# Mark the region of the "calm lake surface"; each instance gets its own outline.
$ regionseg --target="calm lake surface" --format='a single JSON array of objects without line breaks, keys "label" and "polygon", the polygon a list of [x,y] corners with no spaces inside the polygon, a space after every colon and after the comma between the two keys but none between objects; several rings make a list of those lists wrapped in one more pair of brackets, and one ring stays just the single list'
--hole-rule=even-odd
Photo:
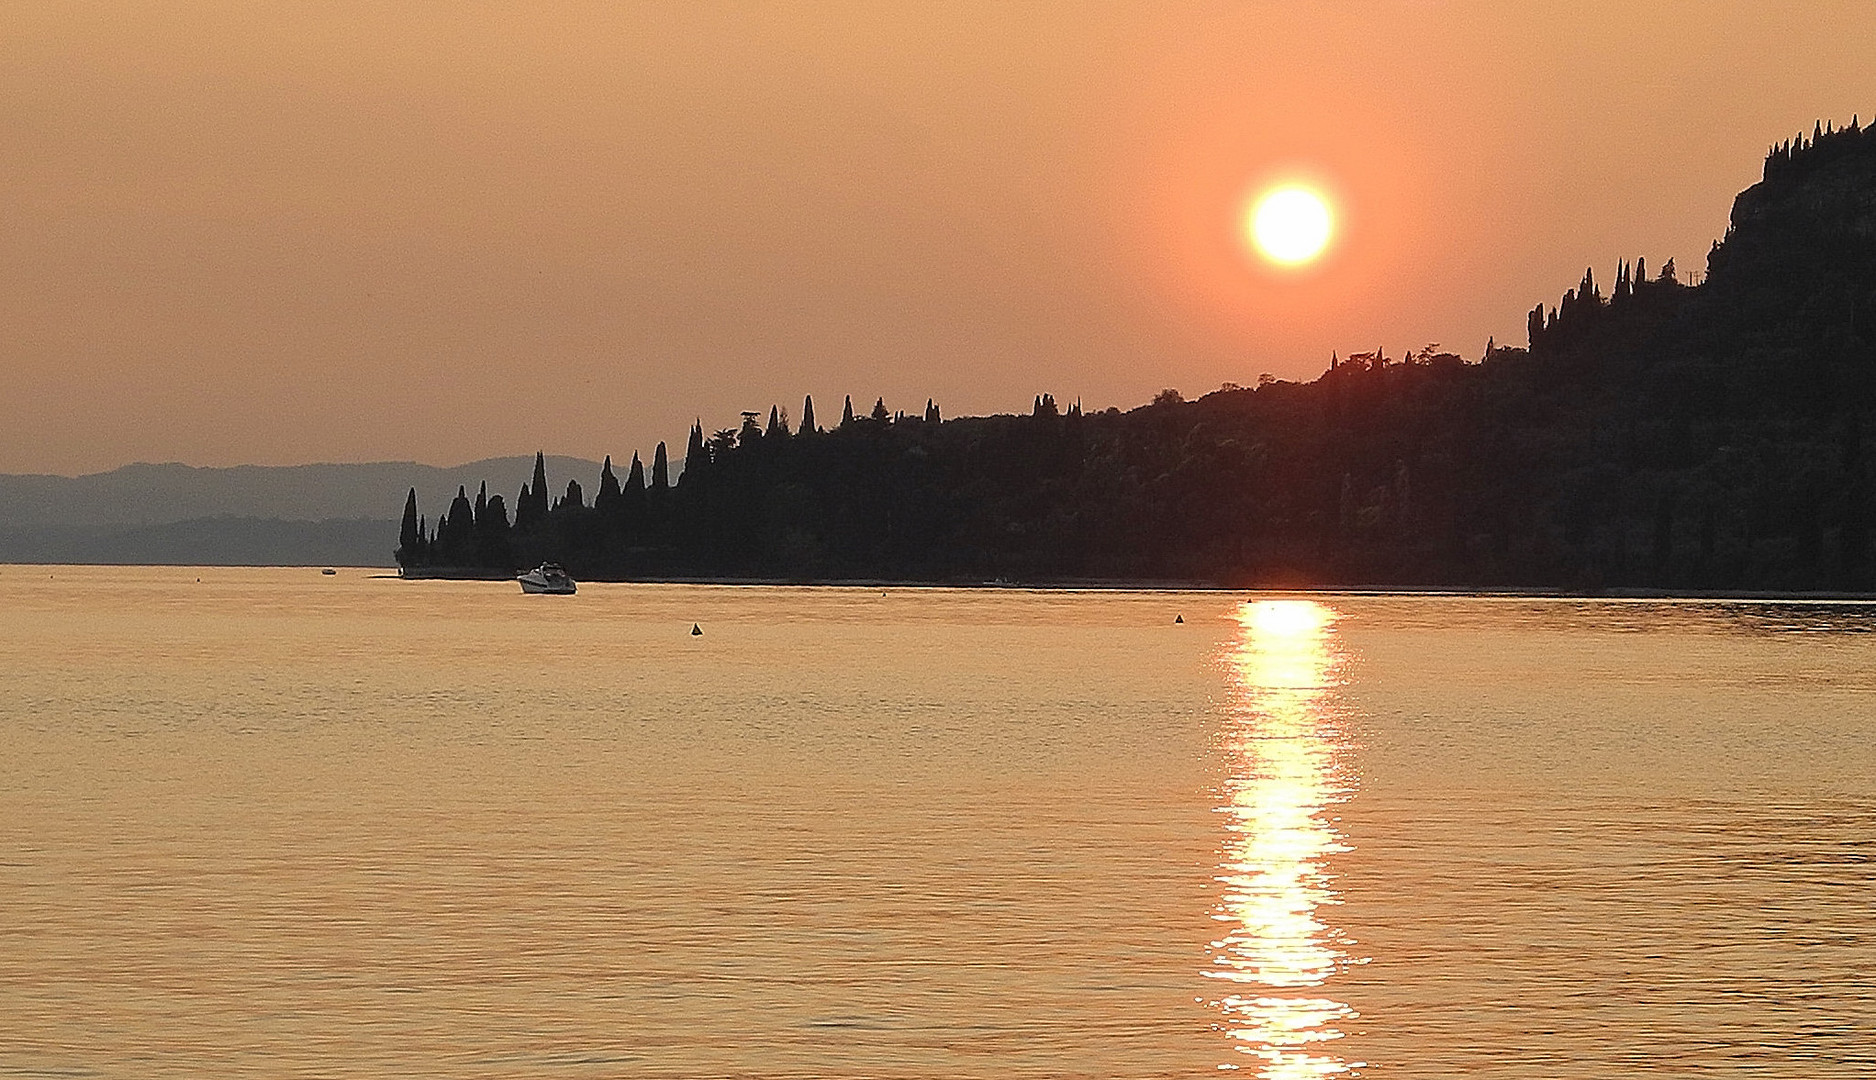
[{"label": "calm lake surface", "polygon": [[572,598],[523,596],[512,583],[396,582],[361,571],[0,567],[0,1075],[74,1077],[1139,1077],[1579,1077],[1666,1076],[1870,1077],[1876,1068],[1876,606],[1463,598],[586,585]]}]

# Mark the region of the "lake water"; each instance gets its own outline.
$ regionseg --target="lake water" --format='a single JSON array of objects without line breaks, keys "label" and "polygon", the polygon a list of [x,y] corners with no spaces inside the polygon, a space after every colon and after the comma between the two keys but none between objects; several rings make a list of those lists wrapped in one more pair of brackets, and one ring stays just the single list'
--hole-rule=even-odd
[{"label": "lake water", "polygon": [[1636,1076],[1870,1077],[1876,1067],[1876,608],[1861,605],[591,585],[572,598],[522,596],[512,584],[389,581],[365,571],[0,567],[0,1075],[74,1077],[1164,1077],[1607,1077]]}]

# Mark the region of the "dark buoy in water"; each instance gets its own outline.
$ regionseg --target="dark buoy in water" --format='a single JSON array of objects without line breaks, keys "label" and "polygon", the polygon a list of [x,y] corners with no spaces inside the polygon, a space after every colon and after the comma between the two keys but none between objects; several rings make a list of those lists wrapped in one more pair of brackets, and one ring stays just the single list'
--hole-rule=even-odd
[{"label": "dark buoy in water", "polygon": [[1175,624],[1183,624],[1183,618],[1182,614],[1180,615],[1176,615],[1175,620]]},{"label": "dark buoy in water", "polygon": [[699,624],[694,623],[691,632],[690,632],[692,636],[701,636],[703,633]]}]

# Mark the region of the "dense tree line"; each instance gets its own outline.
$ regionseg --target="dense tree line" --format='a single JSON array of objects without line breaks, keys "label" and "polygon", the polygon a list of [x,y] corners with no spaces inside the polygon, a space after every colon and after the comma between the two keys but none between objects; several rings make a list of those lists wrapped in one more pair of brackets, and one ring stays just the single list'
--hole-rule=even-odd
[{"label": "dense tree line", "polygon": [[1475,362],[1434,346],[1336,356],[1320,379],[1225,388],[1189,402],[1170,390],[1135,410],[1090,412],[1039,394],[1028,414],[944,419],[934,402],[911,414],[845,404],[838,425],[822,431],[807,400],[797,425],[777,406],[713,434],[693,425],[676,484],[660,444],[648,477],[636,454],[622,483],[607,460],[590,501],[577,480],[552,499],[541,461],[509,514],[500,495],[460,493],[433,527],[408,500],[398,558],[408,573],[501,571],[556,559],[581,578],[895,579],[937,581],[1181,580],[1230,584],[1407,585],[1799,589],[1871,587],[1871,482],[1863,442],[1876,402],[1876,135],[1854,123],[1774,147],[1761,183],[1741,194],[1701,284],[1684,282],[1670,260],[1651,276],[1644,260],[1618,263],[1607,295],[1591,271],[1554,306],[1531,311],[1527,348],[1489,346]]}]

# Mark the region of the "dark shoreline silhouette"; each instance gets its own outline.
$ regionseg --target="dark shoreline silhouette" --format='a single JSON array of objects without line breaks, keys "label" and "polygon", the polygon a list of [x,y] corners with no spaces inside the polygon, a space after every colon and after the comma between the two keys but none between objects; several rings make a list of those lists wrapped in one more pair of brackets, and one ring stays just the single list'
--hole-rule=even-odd
[{"label": "dark shoreline silhouette", "polygon": [[504,576],[542,561],[560,561],[580,580],[898,581],[948,584],[1191,583],[1223,586],[1513,588],[1577,591],[1856,593],[1870,590],[1871,485],[1863,440],[1876,400],[1876,134],[1854,122],[1773,147],[1761,182],[1741,194],[1698,286],[1683,281],[1670,260],[1651,275],[1643,260],[1618,263],[1606,294],[1592,270],[1555,305],[1530,312],[1526,348],[1489,345],[1475,362],[1435,345],[1336,356],[1319,379],[1224,388],[1189,402],[1171,390],[1133,411],[1087,412],[1039,394],[1029,414],[943,419],[934,402],[910,416],[876,405],[821,431],[806,400],[799,425],[776,406],[712,435],[693,425],[677,484],[661,443],[648,470],[635,453],[622,481],[608,458],[590,498],[577,479],[551,497],[543,462],[509,509],[501,495],[462,490],[433,526],[410,493],[396,557],[406,576]]}]

